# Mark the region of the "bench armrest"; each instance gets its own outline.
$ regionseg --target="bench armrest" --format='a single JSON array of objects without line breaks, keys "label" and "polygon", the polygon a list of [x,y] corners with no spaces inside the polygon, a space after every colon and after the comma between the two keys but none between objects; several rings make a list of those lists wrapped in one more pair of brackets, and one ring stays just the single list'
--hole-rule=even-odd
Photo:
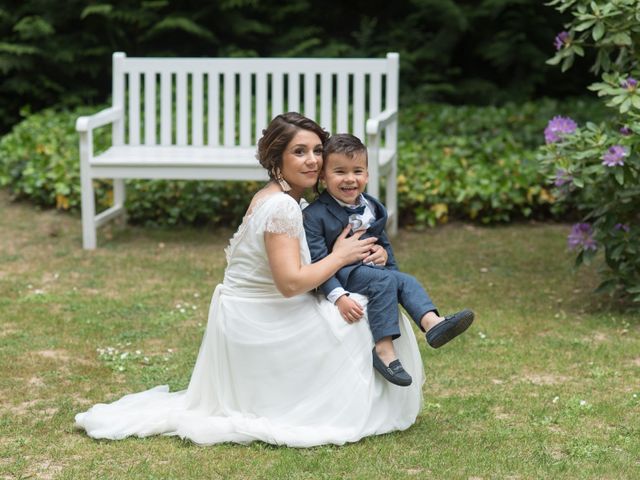
[{"label": "bench armrest", "polygon": [[376,117],[368,119],[366,123],[366,133],[369,135],[378,135],[384,127],[391,123],[395,122],[397,118],[397,110],[385,110],[376,116]]},{"label": "bench armrest", "polygon": [[76,124],[76,131],[81,132],[87,132],[101,126],[109,124],[120,119],[122,115],[122,108],[118,107],[109,107],[95,114],[88,116],[82,116],[77,119]]}]

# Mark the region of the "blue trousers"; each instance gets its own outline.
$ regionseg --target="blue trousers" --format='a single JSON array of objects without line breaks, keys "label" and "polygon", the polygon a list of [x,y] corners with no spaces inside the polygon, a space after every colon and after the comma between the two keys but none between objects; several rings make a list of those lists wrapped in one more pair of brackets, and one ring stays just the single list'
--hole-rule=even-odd
[{"label": "blue trousers", "polygon": [[414,277],[396,270],[361,265],[352,271],[345,286],[346,290],[368,296],[367,312],[370,327],[375,342],[389,335],[394,339],[400,337],[399,322],[399,310],[398,303],[402,305],[421,330],[420,320],[428,312],[437,310],[426,291]]}]

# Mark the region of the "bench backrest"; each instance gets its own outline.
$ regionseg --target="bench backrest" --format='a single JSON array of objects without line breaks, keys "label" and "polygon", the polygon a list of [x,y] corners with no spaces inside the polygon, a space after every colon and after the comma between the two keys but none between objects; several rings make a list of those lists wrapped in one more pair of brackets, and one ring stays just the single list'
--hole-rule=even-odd
[{"label": "bench backrest", "polygon": [[381,59],[277,58],[130,58],[120,51],[113,55],[113,105],[123,108],[124,119],[113,124],[113,145],[140,145],[253,146],[262,135],[262,131],[274,115],[288,111],[297,111],[315,120],[332,133],[350,132],[365,141],[365,121],[386,109],[397,110],[399,58],[394,52]]}]

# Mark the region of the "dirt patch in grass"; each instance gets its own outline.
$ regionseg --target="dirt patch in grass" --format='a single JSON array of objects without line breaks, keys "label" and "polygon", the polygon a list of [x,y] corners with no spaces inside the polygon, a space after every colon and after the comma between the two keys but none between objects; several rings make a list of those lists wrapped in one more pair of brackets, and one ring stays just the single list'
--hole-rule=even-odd
[{"label": "dirt patch in grass", "polygon": [[556,385],[560,384],[565,383],[572,378],[565,376],[556,374],[546,373],[525,373],[521,378],[520,376],[520,381],[531,383],[535,385],[541,386],[546,385]]},{"label": "dirt patch in grass", "polygon": [[11,322],[6,322],[8,323],[3,323],[0,327],[0,338],[6,337],[14,334],[19,332],[20,330],[18,329],[16,324]]}]

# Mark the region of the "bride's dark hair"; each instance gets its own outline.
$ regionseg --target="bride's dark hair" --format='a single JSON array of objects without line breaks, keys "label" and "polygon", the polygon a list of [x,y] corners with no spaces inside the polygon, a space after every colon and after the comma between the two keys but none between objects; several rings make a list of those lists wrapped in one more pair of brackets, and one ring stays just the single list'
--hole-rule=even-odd
[{"label": "bride's dark hair", "polygon": [[299,130],[306,130],[317,134],[323,144],[326,142],[330,134],[314,121],[296,112],[290,112],[278,115],[272,119],[267,128],[262,131],[263,136],[258,140],[258,149],[256,157],[260,163],[268,172],[269,176],[272,180],[276,178],[278,173],[282,167],[282,159],[284,151],[291,140]]}]

